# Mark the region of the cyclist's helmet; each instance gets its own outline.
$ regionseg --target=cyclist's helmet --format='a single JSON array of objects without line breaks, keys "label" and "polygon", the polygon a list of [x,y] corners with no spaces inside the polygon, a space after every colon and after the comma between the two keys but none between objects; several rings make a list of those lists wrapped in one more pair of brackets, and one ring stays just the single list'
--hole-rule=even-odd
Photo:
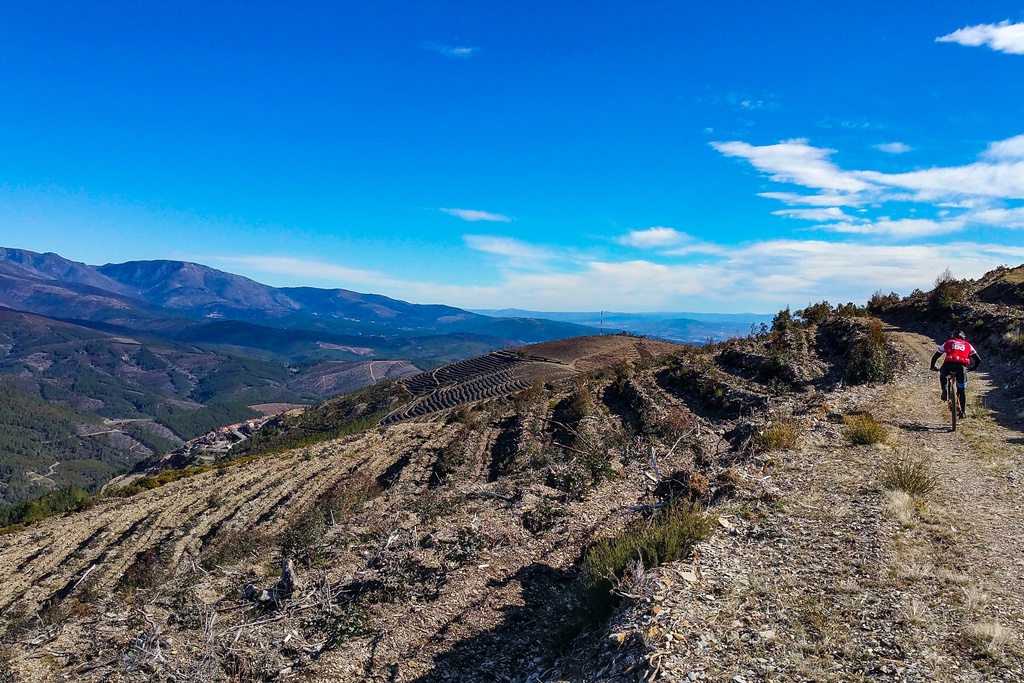
[{"label": "cyclist's helmet", "polygon": [[961,339],[966,339],[966,336],[964,332],[965,331],[959,330],[954,334],[954,338]]}]

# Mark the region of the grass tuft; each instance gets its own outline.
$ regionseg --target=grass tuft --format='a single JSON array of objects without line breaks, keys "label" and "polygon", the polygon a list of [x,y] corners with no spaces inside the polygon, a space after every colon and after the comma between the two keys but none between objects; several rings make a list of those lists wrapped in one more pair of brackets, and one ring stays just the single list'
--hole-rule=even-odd
[{"label": "grass tuft", "polygon": [[916,499],[924,499],[938,487],[939,480],[937,476],[931,473],[926,462],[919,460],[896,461],[886,464],[883,468],[879,483],[883,490],[890,491],[901,491]]},{"label": "grass tuft", "polygon": [[792,450],[797,447],[802,430],[795,421],[778,421],[773,423],[756,437],[755,442],[760,450],[767,452],[786,450]]},{"label": "grass tuft", "polygon": [[885,442],[889,434],[888,426],[877,420],[869,413],[861,413],[845,417],[843,434],[852,445],[870,445]]}]

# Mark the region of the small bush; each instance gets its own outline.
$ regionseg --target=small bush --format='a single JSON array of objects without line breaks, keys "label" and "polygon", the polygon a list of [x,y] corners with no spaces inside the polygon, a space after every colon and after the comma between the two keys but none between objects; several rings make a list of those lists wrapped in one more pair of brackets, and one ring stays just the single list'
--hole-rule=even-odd
[{"label": "small bush", "polygon": [[359,600],[353,600],[338,607],[334,607],[328,612],[318,614],[303,621],[303,629],[310,638],[326,638],[324,649],[329,650],[334,649],[348,640],[374,634],[373,630],[369,628],[370,614],[365,605]]},{"label": "small bush", "polygon": [[553,527],[559,518],[563,517],[566,513],[565,509],[556,505],[547,499],[541,501],[533,508],[525,512],[522,517],[523,526],[530,532],[534,534],[538,534]]},{"label": "small bush", "polygon": [[789,306],[779,311],[773,318],[771,325],[771,332],[777,334],[782,334],[796,326],[797,323],[794,319]]},{"label": "small bush", "polygon": [[938,487],[938,477],[930,472],[927,463],[921,460],[912,460],[910,461],[897,461],[891,462],[884,466],[879,483],[884,490],[895,491],[902,491],[915,498],[923,499]]},{"label": "small bush", "polygon": [[888,438],[889,430],[885,424],[877,420],[869,413],[862,413],[845,417],[843,433],[850,443],[854,445],[869,445],[883,442]]},{"label": "small bush", "polygon": [[151,589],[165,580],[172,557],[173,548],[171,542],[162,542],[136,554],[133,560],[125,570],[119,581],[120,588],[131,589]]},{"label": "small bush", "polygon": [[796,448],[802,431],[797,423],[793,421],[778,421],[773,423],[755,438],[756,445],[760,450],[768,452],[783,450],[791,450]]},{"label": "small bush", "polygon": [[947,268],[943,273],[938,276],[935,281],[935,287],[930,294],[930,300],[933,307],[943,311],[951,309],[954,305],[963,301],[967,296],[970,284],[968,280],[957,280]]},{"label": "small bush", "polygon": [[899,295],[895,292],[891,292],[887,295],[882,294],[882,290],[877,290],[868,301],[867,308],[871,313],[879,313],[884,312],[890,309],[894,306],[900,303],[901,299]]},{"label": "small bush", "polygon": [[647,568],[683,558],[693,546],[710,535],[713,525],[700,506],[678,503],[656,512],[650,519],[639,521],[629,526],[621,536],[599,541],[587,552],[582,562],[577,585],[581,609],[586,619],[595,622],[605,619],[614,607],[617,598],[612,592],[615,582],[621,579],[630,565],[639,559]]},{"label": "small bush", "polygon": [[322,510],[314,509],[299,515],[291,520],[287,528],[280,533],[277,540],[283,558],[289,558],[309,565],[321,557],[321,546],[327,530],[327,520]]},{"label": "small bush", "polygon": [[804,309],[796,311],[796,315],[800,317],[805,323],[812,325],[818,325],[825,321],[829,316],[833,314],[833,309],[830,303],[826,300],[814,304],[810,304]]},{"label": "small bush", "polygon": [[890,355],[889,346],[889,335],[884,331],[881,321],[873,318],[868,324],[864,337],[857,341],[852,348],[846,370],[847,380],[853,384],[860,384],[868,382],[884,382],[892,380],[896,373],[896,365]]},{"label": "small bush", "polygon": [[265,534],[251,530],[218,533],[215,541],[208,550],[204,551],[200,564],[203,568],[210,570],[216,567],[226,567],[236,564],[244,558],[270,545],[271,541]]}]

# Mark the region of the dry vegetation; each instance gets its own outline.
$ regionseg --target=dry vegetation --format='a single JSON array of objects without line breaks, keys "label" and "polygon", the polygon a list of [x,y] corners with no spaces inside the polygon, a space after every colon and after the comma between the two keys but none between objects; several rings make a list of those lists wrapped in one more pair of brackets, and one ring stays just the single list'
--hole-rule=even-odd
[{"label": "dry vegetation", "polygon": [[[931,341],[887,330],[856,307],[815,306],[779,315],[771,330],[697,349],[620,336],[570,340],[494,354],[403,380],[404,403],[391,388],[362,403],[340,402],[275,433],[265,455],[98,501],[89,510],[42,521],[0,537],[0,559],[10,577],[0,587],[4,648],[0,679],[51,680],[627,681],[650,680],[1021,680],[1020,621],[1019,530],[993,539],[1001,522],[1021,519],[1008,470],[978,467],[982,450],[1019,464],[1021,434],[1000,423],[1002,408],[969,419],[955,437],[945,431],[938,401],[923,401],[935,379],[923,367]],[[375,416],[387,424],[342,434],[335,419]]]}]

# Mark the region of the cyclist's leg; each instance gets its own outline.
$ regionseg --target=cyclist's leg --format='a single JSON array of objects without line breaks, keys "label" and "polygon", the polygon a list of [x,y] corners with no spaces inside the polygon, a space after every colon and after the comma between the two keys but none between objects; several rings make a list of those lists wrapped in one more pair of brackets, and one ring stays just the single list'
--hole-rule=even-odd
[{"label": "cyclist's leg", "polygon": [[966,400],[967,374],[967,366],[960,365],[956,372],[957,386],[957,391],[961,418],[964,417],[966,413]]},{"label": "cyclist's leg", "polygon": [[950,371],[949,363],[944,362],[940,367],[939,380],[941,392],[941,401],[944,402],[948,400],[946,386],[946,381]]}]

